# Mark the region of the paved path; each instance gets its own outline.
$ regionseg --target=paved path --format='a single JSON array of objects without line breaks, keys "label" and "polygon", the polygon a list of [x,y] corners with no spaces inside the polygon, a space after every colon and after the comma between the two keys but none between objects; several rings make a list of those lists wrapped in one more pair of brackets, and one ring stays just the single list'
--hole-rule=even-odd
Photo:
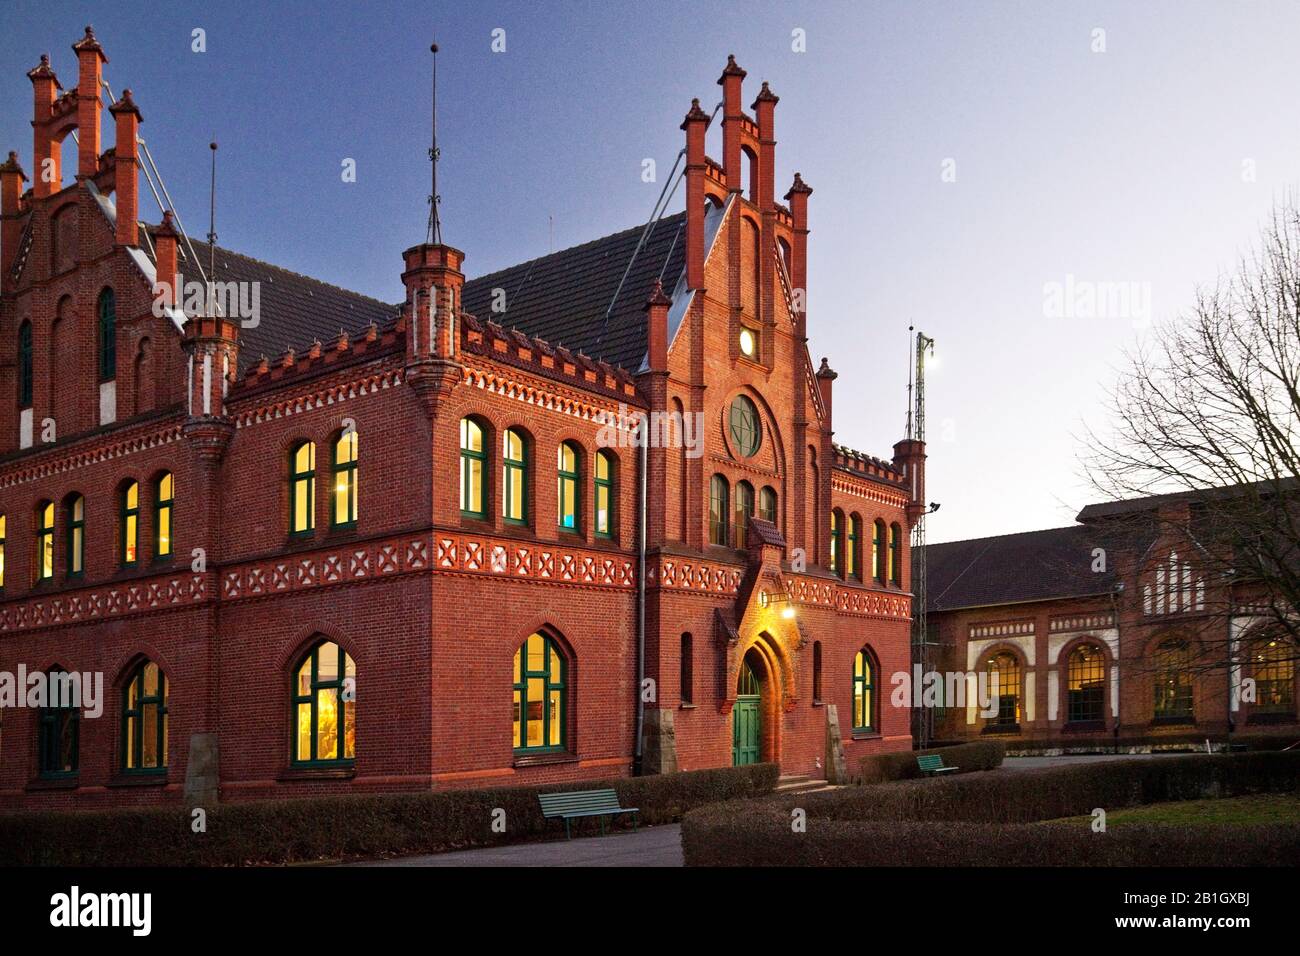
[{"label": "paved path", "polygon": [[497,867],[502,866],[579,867],[682,867],[683,863],[679,824],[642,828],[635,832],[618,832],[602,837],[587,837],[570,840],[562,839],[428,855],[366,862],[352,865],[367,866],[448,867],[463,866]]},{"label": "paved path", "polygon": [[1103,754],[1009,757],[1004,758],[1002,769],[1013,771],[1049,767],[1058,767],[1071,765],[1090,764],[1124,760],[1160,759],[1170,757],[1187,755],[1182,753],[1158,752],[1154,753],[1124,754]]}]

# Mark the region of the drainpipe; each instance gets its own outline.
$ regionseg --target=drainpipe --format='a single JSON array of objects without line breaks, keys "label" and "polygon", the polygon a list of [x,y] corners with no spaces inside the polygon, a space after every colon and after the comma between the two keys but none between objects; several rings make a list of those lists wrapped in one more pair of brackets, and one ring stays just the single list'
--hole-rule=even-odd
[{"label": "drainpipe", "polygon": [[637,593],[637,677],[635,685],[636,705],[634,763],[633,775],[640,775],[642,768],[642,742],[644,719],[644,699],[642,691],[645,675],[646,611],[646,535],[647,513],[647,475],[648,441],[638,442],[638,570]]}]

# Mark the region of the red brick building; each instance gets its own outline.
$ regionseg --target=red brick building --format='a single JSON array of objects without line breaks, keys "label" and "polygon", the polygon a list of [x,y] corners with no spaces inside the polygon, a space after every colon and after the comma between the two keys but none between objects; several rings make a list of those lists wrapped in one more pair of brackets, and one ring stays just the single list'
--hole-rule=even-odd
[{"label": "red brick building", "polygon": [[[403,252],[404,303],[392,306],[180,235],[170,214],[158,226],[141,223],[140,109],[129,92],[100,99],[104,53],[90,30],[76,45],[78,84],[64,92],[46,59],[28,73],[36,95],[31,178],[13,152],[0,169],[0,512],[3,528],[0,672],[104,674],[103,716],[46,706],[0,709],[0,806],[89,806],[533,783],[775,760],[789,773],[837,774],[841,759],[910,746],[908,711],[890,708],[882,676],[908,667],[910,614],[908,532],[924,496],[924,446],[902,441],[884,461],[832,443],[833,372],[807,353],[805,288],[810,189],[796,173],[782,203],[776,198],[776,95],[764,84],[746,113],[735,60],[723,72],[719,123],[695,102],[685,118],[685,212],[466,282],[462,252],[436,239]],[[259,316],[199,303],[160,284],[175,276],[221,284],[261,306]],[[61,141],[79,133],[76,177],[57,169]],[[104,149],[100,126],[106,102],[116,139]],[[720,162],[706,155],[706,137],[720,125]]]}]

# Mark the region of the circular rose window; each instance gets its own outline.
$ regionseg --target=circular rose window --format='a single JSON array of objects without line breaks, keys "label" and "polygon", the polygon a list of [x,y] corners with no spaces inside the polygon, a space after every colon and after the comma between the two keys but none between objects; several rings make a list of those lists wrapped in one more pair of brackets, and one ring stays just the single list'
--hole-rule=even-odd
[{"label": "circular rose window", "polygon": [[736,451],[743,457],[749,457],[756,453],[761,444],[761,426],[757,408],[749,398],[743,395],[736,398],[730,407],[729,420],[729,431],[732,444]]}]

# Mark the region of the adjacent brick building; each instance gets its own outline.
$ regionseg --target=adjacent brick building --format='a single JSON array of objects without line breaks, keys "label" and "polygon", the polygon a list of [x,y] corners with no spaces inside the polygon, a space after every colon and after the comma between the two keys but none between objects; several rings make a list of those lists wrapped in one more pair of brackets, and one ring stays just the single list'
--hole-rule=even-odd
[{"label": "adjacent brick building", "polygon": [[[156,226],[141,222],[140,107],[129,90],[113,101],[101,81],[106,55],[90,29],[76,45],[78,84],[64,92],[47,58],[28,73],[36,95],[31,178],[13,152],[0,169],[0,513],[3,519],[0,671],[103,673],[107,689],[102,718],[49,707],[0,710],[0,806],[95,806],[532,783],[774,760],[787,772],[837,776],[842,759],[911,746],[907,710],[889,707],[884,676],[908,667],[910,615],[908,533],[924,498],[924,446],[901,441],[886,461],[832,443],[833,372],[806,349],[809,188],[796,173],[782,205],[776,196],[776,95],[764,84],[746,113],[739,65],[727,61],[718,123],[695,102],[685,118],[685,212],[466,282],[462,252],[435,239],[402,252],[404,303],[388,304],[222,249],[188,242],[168,212]],[[259,295],[257,323],[163,287],[175,274]],[[58,170],[59,143],[79,133],[76,177]],[[720,125],[721,162],[706,155],[706,135]],[[100,144],[105,102],[116,133],[112,147]],[[652,415],[649,441],[637,441],[636,415]]]}]

